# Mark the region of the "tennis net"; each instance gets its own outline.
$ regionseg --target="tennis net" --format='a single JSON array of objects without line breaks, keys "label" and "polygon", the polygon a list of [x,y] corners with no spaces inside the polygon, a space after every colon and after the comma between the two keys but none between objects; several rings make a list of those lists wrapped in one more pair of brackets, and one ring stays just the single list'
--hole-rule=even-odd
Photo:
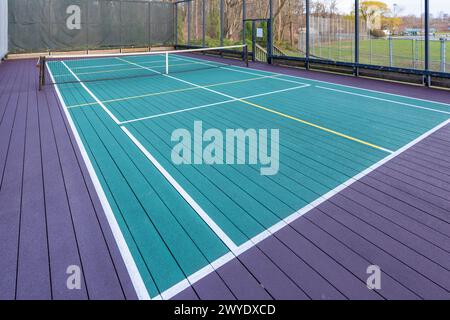
[{"label": "tennis net", "polygon": [[[47,84],[56,84],[99,81],[144,77],[195,71],[205,69],[222,67],[231,63],[231,59],[235,61],[240,60],[242,64],[248,66],[248,50],[246,45],[235,46],[153,52],[79,55],[56,55],[44,56],[39,59],[39,85],[40,89]],[[204,59],[206,56],[216,56],[222,59]]]}]

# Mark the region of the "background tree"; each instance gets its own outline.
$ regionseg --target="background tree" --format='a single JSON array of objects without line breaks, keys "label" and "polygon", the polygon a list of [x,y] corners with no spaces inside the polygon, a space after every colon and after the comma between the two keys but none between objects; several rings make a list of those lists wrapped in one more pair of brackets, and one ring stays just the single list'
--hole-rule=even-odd
[{"label": "background tree", "polygon": [[367,27],[372,30],[374,28],[377,19],[390,12],[389,8],[387,4],[381,1],[362,1],[360,4],[360,14],[365,22],[366,22]]}]

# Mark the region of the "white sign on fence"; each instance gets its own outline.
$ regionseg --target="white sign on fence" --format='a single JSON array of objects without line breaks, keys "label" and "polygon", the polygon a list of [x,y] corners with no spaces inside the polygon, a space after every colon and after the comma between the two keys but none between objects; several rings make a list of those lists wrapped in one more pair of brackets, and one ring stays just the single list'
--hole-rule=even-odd
[{"label": "white sign on fence", "polygon": [[257,28],[257,37],[259,38],[263,38],[264,36],[263,28]]}]

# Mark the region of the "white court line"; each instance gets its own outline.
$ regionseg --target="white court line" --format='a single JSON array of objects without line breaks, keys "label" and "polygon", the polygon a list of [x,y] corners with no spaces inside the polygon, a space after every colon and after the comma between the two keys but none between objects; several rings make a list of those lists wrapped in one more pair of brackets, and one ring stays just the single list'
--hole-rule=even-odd
[{"label": "white court line", "polygon": [[[450,124],[450,119],[449,119],[429,131],[390,155],[353,177],[301,209],[249,240],[245,243],[239,246],[233,254],[238,257],[275,233],[291,225],[292,223],[323,203],[369,174],[386,163],[390,161],[406,151],[446,125]],[[184,280],[170,288],[155,299],[168,299],[172,298],[187,288]],[[214,270],[209,270],[201,269],[192,275],[190,282],[194,284],[209,275]],[[228,253],[212,263],[215,269],[217,269],[224,265],[231,260],[232,260],[231,253]]]},{"label": "white court line", "polygon": [[[159,92],[127,97],[108,100],[104,100],[102,103],[110,103],[124,101],[149,97],[168,94],[187,91],[200,90],[200,88],[192,87],[187,87],[189,88],[184,88],[166,91]],[[218,83],[205,86],[206,87],[211,87],[222,86],[246,82],[263,80],[266,79],[270,79],[275,78],[280,76],[276,75],[273,75],[271,76],[262,76],[255,78],[246,79],[226,82]],[[94,105],[97,105],[97,102],[90,102],[92,103],[87,103],[69,106],[68,105],[68,109]]]},{"label": "white court line", "polygon": [[[213,62],[224,66],[218,68],[225,70],[229,70],[235,72],[246,74],[259,76],[263,76],[263,75],[249,71],[236,70],[228,67],[230,66],[228,65],[217,62]],[[306,83],[290,80],[282,78],[275,78],[275,80],[276,80],[293,83],[298,84],[306,84]],[[189,57],[190,59],[180,58],[179,56],[174,56],[173,59],[176,59],[186,61],[193,61],[189,59],[204,61],[196,58],[191,58]],[[214,67],[218,66],[214,65],[204,62],[198,62],[198,64],[202,64]],[[283,74],[273,74],[273,76],[277,76],[278,77],[283,76]]]},{"label": "white court line", "polygon": [[75,78],[91,97],[97,102],[112,119],[116,124],[119,124],[120,122],[114,115],[92,92],[80,79],[66,64],[66,63],[62,61],[62,63],[67,69]]},{"label": "white court line", "polygon": [[434,112],[446,114],[450,115],[450,112],[443,111],[425,107],[415,105],[397,101],[386,99],[381,98],[367,95],[355,93],[347,91],[341,90],[325,87],[319,86],[315,86],[315,88],[336,92],[357,96],[375,100],[387,102],[395,104],[402,105],[414,108],[421,109]]},{"label": "white court line", "polygon": [[[113,73],[136,70],[142,70],[142,68],[125,68],[121,69],[114,69],[86,72],[78,72],[77,74],[78,76],[95,74],[112,73]],[[153,63],[147,62],[143,62],[142,65],[147,65],[152,64],[153,69],[154,68],[165,68],[165,64],[164,64],[153,66]],[[198,62],[189,62],[191,63],[186,63],[174,64],[171,66],[183,66],[195,64],[201,64]],[[70,74],[60,74],[55,76],[56,77],[65,77],[69,75]],[[124,66],[128,64],[126,64],[118,64],[114,66]]]},{"label": "white court line", "polygon": [[[396,94],[380,91],[341,84],[325,81],[307,78],[306,77],[290,75],[277,72],[263,70],[255,68],[254,70],[267,74],[284,76],[289,78],[305,80],[313,82],[328,84],[352,89],[365,91],[374,93],[381,94],[403,98],[435,104],[446,106],[450,108],[450,104],[436,101],[417,98]],[[214,61],[211,62],[224,65],[223,69],[231,70],[231,71],[248,73],[248,68],[243,67],[234,65],[231,65]],[[182,56],[189,59],[202,61],[206,61],[201,59],[190,57]],[[232,69],[237,68],[241,70]],[[252,73],[257,75],[259,73]],[[282,79],[281,77],[277,79]]]},{"label": "white court line", "polygon": [[[89,66],[75,67],[71,67],[72,70],[87,69],[93,68],[91,69],[98,68],[108,67],[123,66],[127,65],[129,64],[121,63],[119,64],[100,65]],[[162,60],[158,60],[154,61],[151,61],[143,63],[144,64],[152,64],[163,63],[166,61]],[[107,59],[113,59],[116,57],[111,57]],[[78,61],[76,60],[75,60],[73,61]],[[58,77],[58,75],[55,76]],[[56,61],[55,62],[56,64]]]},{"label": "white court line", "polygon": [[203,209],[201,207],[184,189],[157,160],[138,140],[128,129],[123,126],[121,128],[130,139],[141,151],[150,161],[165,178],[185,200],[197,213],[202,219],[214,232],[232,252],[236,250],[237,246]]},{"label": "white court line", "polygon": [[171,112],[140,118],[122,122],[119,124],[121,125],[138,122],[140,121],[153,119],[186,112],[202,109],[206,108],[240,101],[241,100],[246,100],[259,97],[271,95],[279,93],[291,91],[308,87],[311,85],[304,85],[270,92],[254,95],[241,98],[237,98],[220,102],[213,103],[195,107],[183,109]]},{"label": "white court line", "polygon": [[[137,296],[141,300],[150,300],[150,296],[133,257],[114,214],[91,161],[85,148],[79,133],[67,107],[57,84],[55,90],[63,108],[64,112],[81,154],[98,197],[101,203],[104,212],[116,242]],[[55,81],[50,67],[48,68],[49,74],[53,81]]]}]

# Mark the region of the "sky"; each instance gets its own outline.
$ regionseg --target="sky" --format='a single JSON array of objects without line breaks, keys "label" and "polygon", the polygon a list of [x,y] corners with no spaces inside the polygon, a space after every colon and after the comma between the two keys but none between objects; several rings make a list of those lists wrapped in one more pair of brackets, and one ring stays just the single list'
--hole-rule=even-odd
[{"label": "sky", "polygon": [[[393,4],[397,4],[401,9],[402,7],[401,15],[407,15],[412,14],[419,15],[423,12],[424,2],[423,0],[380,0],[387,4],[392,10]],[[430,10],[433,15],[437,15],[442,12],[450,14],[450,0],[430,0]],[[352,10],[354,1],[348,0],[337,0],[340,10],[344,12],[348,12]]]}]

